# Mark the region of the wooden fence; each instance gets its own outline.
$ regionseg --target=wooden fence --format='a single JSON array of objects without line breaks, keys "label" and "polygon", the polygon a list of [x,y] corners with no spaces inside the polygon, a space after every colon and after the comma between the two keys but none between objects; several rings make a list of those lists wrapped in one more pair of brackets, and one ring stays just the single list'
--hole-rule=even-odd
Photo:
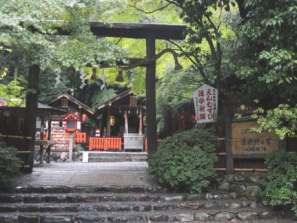
[{"label": "wooden fence", "polygon": [[75,133],[75,143],[86,143],[87,141],[87,136],[85,132],[77,132],[79,133]]},{"label": "wooden fence", "polygon": [[97,137],[89,137],[89,150],[121,150],[122,148],[122,138],[116,137],[117,138],[109,137],[103,137],[105,138]]},{"label": "wooden fence", "polygon": [[28,146],[28,143],[30,139],[31,141],[31,137],[27,136],[7,135],[0,134],[0,141],[5,142],[7,146],[10,146],[15,147],[18,149],[17,154],[18,152],[18,156],[23,162],[22,166],[21,167],[20,166],[21,170],[28,169],[32,168],[32,164],[30,161],[31,152],[27,146]]}]

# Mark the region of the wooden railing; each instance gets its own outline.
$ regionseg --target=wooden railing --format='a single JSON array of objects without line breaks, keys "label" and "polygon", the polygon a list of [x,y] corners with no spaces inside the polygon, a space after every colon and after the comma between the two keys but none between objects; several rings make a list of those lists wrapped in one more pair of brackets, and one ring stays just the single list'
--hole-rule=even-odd
[{"label": "wooden railing", "polygon": [[121,150],[122,148],[122,138],[114,138],[108,137],[104,138],[98,137],[89,137],[89,149],[92,150],[114,150],[112,149]]},{"label": "wooden railing", "polygon": [[79,133],[75,133],[75,143],[86,143],[87,139],[86,133],[84,132],[77,132]]}]

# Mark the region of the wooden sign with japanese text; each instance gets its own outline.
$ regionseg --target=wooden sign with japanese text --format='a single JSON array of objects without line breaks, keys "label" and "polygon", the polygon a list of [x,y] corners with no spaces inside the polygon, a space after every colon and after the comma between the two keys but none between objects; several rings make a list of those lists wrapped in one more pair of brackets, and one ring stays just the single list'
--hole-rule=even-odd
[{"label": "wooden sign with japanese text", "polygon": [[202,123],[215,122],[217,118],[218,106],[218,93],[217,89],[210,86],[206,84],[204,84],[196,90],[193,95],[195,110],[196,117],[197,123]]},{"label": "wooden sign with japanese text", "polygon": [[274,150],[277,150],[279,146],[279,140],[276,134],[271,132],[267,132],[259,133],[256,132],[251,129],[257,127],[258,125],[256,121],[252,121],[248,122],[244,122],[232,123],[232,151],[233,155],[257,155],[266,154]]}]

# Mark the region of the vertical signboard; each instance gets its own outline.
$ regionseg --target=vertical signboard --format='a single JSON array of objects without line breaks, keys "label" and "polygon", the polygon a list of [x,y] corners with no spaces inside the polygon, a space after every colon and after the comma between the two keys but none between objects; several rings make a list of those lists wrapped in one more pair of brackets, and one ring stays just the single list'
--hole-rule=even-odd
[{"label": "vertical signboard", "polygon": [[216,122],[218,109],[218,93],[217,89],[210,86],[206,84],[204,84],[196,90],[193,95],[195,110],[196,117],[197,123],[201,123]]}]

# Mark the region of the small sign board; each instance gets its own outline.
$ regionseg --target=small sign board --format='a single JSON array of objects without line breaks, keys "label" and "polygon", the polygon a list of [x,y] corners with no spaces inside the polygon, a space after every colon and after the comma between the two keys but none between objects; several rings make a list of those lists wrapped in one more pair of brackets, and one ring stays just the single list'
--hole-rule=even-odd
[{"label": "small sign board", "polygon": [[204,84],[196,90],[193,95],[195,110],[196,117],[197,123],[201,123],[216,122],[218,109],[218,90],[206,84]]},{"label": "small sign board", "polygon": [[278,138],[276,134],[272,132],[268,132],[258,133],[252,130],[251,128],[259,127],[256,121],[251,121],[247,122],[232,123],[232,135],[231,139],[232,147],[232,155],[257,155],[266,154],[274,150],[277,150],[279,146],[279,142]]}]

